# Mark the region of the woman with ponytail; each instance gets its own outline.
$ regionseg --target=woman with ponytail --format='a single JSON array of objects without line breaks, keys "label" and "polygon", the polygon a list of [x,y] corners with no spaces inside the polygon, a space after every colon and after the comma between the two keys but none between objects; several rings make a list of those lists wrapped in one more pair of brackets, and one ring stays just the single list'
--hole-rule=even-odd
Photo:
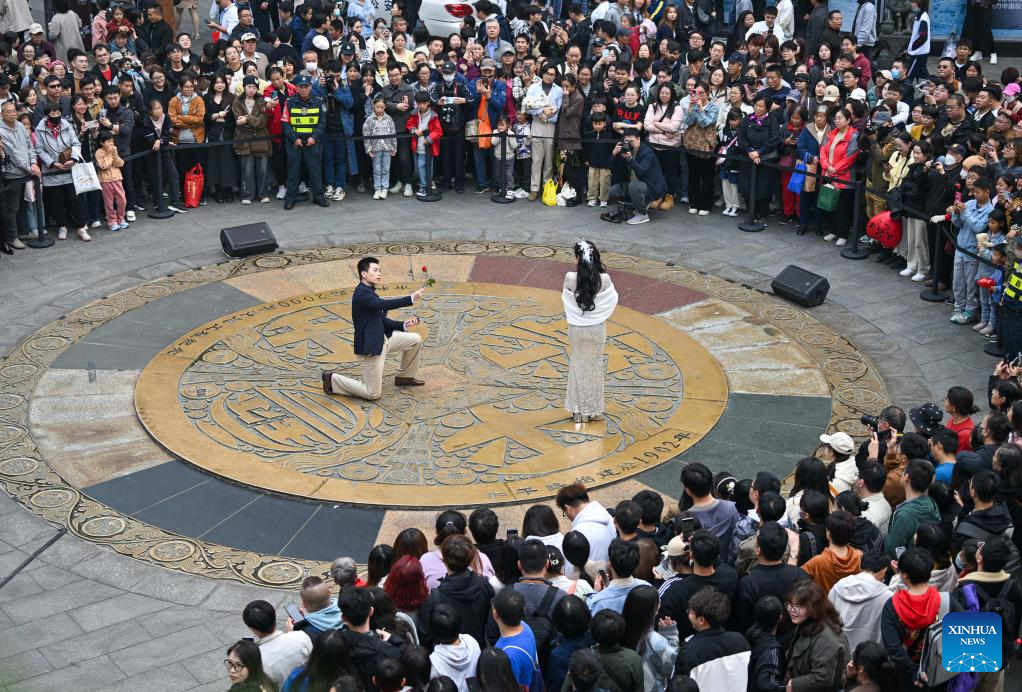
[{"label": "woman with ponytail", "polygon": [[846,689],[850,692],[898,692],[900,682],[896,667],[881,644],[873,641],[866,641],[860,643],[855,647],[852,658],[846,669]]},{"label": "woman with ponytail", "polygon": [[589,241],[582,239],[575,243],[574,252],[577,262],[576,271],[566,273],[563,285],[562,296],[568,327],[568,339],[570,346],[569,367],[565,406],[577,424],[602,420],[604,412],[604,382],[605,376],[603,354],[606,342],[606,322],[611,316],[618,302],[618,295],[610,278],[603,267],[599,250]]}]

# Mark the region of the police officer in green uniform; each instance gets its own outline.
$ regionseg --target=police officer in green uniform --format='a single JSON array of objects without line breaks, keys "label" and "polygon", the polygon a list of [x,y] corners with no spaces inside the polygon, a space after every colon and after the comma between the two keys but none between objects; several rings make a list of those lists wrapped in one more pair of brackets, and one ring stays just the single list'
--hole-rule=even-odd
[{"label": "police officer in green uniform", "polygon": [[299,92],[288,100],[287,111],[282,121],[287,157],[287,186],[284,209],[289,210],[294,208],[304,168],[307,184],[317,205],[323,207],[330,207],[324,196],[322,180],[322,148],[320,141],[325,131],[326,122],[323,98],[312,93],[312,85],[309,76],[299,75],[293,81]]},{"label": "police officer in green uniform", "polygon": [[1002,286],[1001,310],[999,317],[1001,324],[1001,349],[1009,359],[1014,359],[1022,350],[1022,244],[1015,242],[1006,258]]}]

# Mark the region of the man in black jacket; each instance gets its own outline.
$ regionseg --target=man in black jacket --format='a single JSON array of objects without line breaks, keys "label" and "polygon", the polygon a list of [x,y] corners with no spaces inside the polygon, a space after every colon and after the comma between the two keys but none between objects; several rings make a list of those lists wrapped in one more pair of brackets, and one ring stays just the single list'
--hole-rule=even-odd
[{"label": "man in black jacket", "polygon": [[693,595],[688,604],[688,618],[696,632],[679,647],[674,674],[689,675],[704,686],[708,680],[725,683],[718,689],[736,691],[747,688],[750,647],[745,638],[736,632],[723,630],[723,624],[728,618],[730,606],[727,596],[712,588],[707,587]]},{"label": "man in black jacket", "polygon": [[471,635],[479,643],[485,642],[485,626],[490,613],[490,605],[495,592],[487,579],[472,572],[469,568],[476,552],[470,540],[466,536],[455,535],[447,538],[441,546],[441,555],[447,570],[447,576],[441,579],[437,588],[433,590],[419,610],[417,617],[417,626],[420,642],[430,642],[429,625],[429,614],[438,603],[447,603],[455,607],[461,617],[463,633]]},{"label": "man in black jacket", "polygon": [[[158,4],[147,8],[147,21],[138,26],[136,30],[138,38],[151,50],[155,52],[158,62],[162,65],[166,59],[166,47],[174,42],[173,31],[170,26],[163,18],[163,10]],[[138,53],[144,52],[140,47]]]},{"label": "man in black jacket", "polygon": [[667,193],[667,183],[658,161],[652,149],[647,145],[642,143],[638,131],[632,130],[624,134],[624,141],[616,145],[613,151],[615,157],[619,156],[627,162],[628,167],[635,175],[636,181],[623,181],[612,186],[610,190],[610,196],[623,202],[621,208],[609,214],[600,215],[602,219],[617,222],[627,219],[629,225],[645,224],[650,220],[647,211],[651,203],[664,197]]},{"label": "man in black jacket", "polygon": [[734,601],[729,629],[743,633],[750,625],[754,605],[764,596],[771,595],[783,600],[788,590],[794,583],[810,579],[809,575],[803,570],[793,565],[783,563],[782,558],[789,543],[788,533],[776,522],[766,522],[760,527],[757,537],[757,566],[740,579]]},{"label": "man in black jacket", "polygon": [[338,598],[338,605],[341,609],[344,628],[340,631],[348,645],[349,656],[364,689],[374,691],[378,689],[373,682],[378,661],[384,658],[399,659],[406,642],[397,634],[373,631],[370,626],[370,618],[373,612],[371,593],[366,588],[348,586],[342,590]]}]

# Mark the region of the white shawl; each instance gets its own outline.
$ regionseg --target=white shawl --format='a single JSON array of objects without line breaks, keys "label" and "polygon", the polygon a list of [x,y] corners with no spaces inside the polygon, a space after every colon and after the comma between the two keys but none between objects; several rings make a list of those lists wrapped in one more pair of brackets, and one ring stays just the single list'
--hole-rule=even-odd
[{"label": "white shawl", "polygon": [[612,282],[594,297],[595,310],[583,312],[576,302],[574,292],[565,287],[562,292],[562,299],[568,324],[574,326],[591,326],[603,323],[610,318],[618,302],[618,295]]}]

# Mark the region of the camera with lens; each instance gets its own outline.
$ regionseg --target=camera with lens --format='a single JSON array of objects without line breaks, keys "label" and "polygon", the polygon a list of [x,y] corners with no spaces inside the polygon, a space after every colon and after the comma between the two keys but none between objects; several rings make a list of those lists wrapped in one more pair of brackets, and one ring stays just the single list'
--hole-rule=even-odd
[{"label": "camera with lens", "polygon": [[622,154],[629,154],[633,153],[633,146],[630,142],[626,141],[622,141],[621,144],[621,150],[620,150]]},{"label": "camera with lens", "polygon": [[873,430],[877,430],[879,425],[879,417],[866,414],[860,417],[860,423],[865,426]]}]

